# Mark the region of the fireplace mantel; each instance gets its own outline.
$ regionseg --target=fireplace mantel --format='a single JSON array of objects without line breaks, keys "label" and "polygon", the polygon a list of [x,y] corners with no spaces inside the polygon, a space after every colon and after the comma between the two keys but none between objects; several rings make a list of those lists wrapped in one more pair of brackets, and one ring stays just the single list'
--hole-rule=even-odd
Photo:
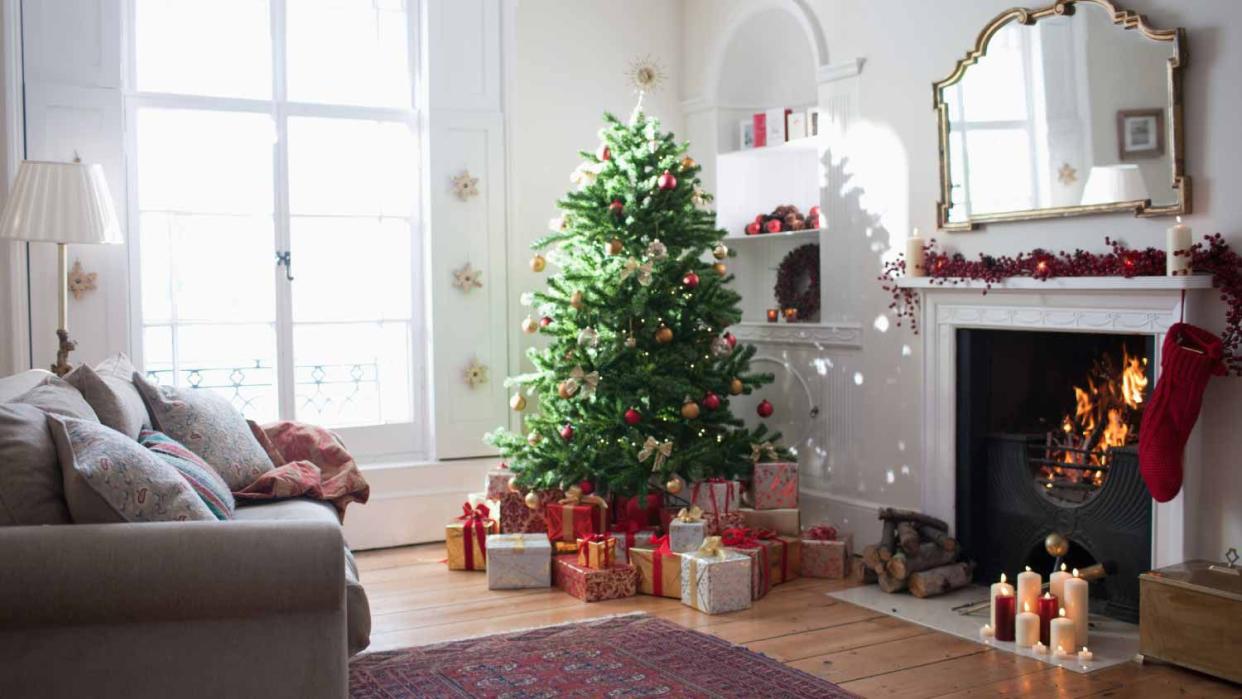
[{"label": "fireplace mantel", "polygon": [[[1039,331],[1146,334],[1155,338],[1155,356],[1151,358],[1159,380],[1160,350],[1167,328],[1184,314],[1188,322],[1197,320],[1198,299],[1211,287],[1210,276],[1183,277],[1087,277],[1040,280],[1016,278],[993,286],[985,295],[983,282],[942,283],[925,278],[900,279],[898,285],[919,290],[921,310],[919,324],[923,347],[923,449],[922,510],[951,522],[956,521],[956,331],[960,328],[986,328]],[[1184,502],[1195,497],[1200,457],[1198,429],[1187,444],[1185,481],[1182,494],[1170,502],[1153,506],[1152,562],[1157,567],[1183,561],[1195,532],[1192,517]]]}]

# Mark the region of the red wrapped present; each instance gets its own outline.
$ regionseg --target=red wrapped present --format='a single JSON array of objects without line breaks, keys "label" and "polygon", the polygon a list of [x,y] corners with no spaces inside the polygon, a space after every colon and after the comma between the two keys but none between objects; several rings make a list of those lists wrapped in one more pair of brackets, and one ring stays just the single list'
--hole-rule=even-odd
[{"label": "red wrapped present", "polygon": [[760,541],[749,529],[733,527],[724,530],[720,535],[721,545],[727,548],[749,556],[752,560],[751,570],[752,574],[751,591],[753,600],[761,599],[770,591],[772,584],[771,546],[768,542]]},{"label": "red wrapped present", "polygon": [[822,524],[806,529],[801,536],[801,575],[805,577],[840,579],[845,578],[849,570],[850,546],[850,535],[840,536],[834,527]]},{"label": "red wrapped present", "polygon": [[691,486],[691,504],[699,506],[705,514],[721,514],[735,511],[740,505],[740,483],[735,480],[727,480],[723,478],[712,478],[696,482]]},{"label": "red wrapped present", "polygon": [[595,569],[606,569],[612,567],[616,561],[616,539],[605,534],[594,534],[589,537],[578,539],[577,546],[578,564]]},{"label": "red wrapped present", "polygon": [[502,533],[530,533],[547,532],[546,509],[548,503],[553,503],[564,497],[563,491],[556,489],[540,492],[540,506],[534,509],[527,507],[525,500],[526,492],[507,492],[500,498],[500,529]]},{"label": "red wrapped present", "polygon": [[650,493],[645,496],[626,497],[616,496],[612,507],[614,520],[617,525],[628,525],[632,522],[636,522],[640,529],[659,524],[663,497],[658,493]]},{"label": "red wrapped present", "polygon": [[638,572],[634,566],[627,564],[617,564],[605,569],[594,569],[578,564],[576,555],[557,556],[553,562],[553,581],[556,586],[572,596],[586,602],[592,602],[630,597],[637,594],[638,582]]},{"label": "red wrapped present", "polygon": [[545,510],[549,538],[554,541],[576,542],[593,534],[605,533],[607,529],[608,507],[603,499],[593,495],[583,495],[573,492],[555,503],[549,503]]}]

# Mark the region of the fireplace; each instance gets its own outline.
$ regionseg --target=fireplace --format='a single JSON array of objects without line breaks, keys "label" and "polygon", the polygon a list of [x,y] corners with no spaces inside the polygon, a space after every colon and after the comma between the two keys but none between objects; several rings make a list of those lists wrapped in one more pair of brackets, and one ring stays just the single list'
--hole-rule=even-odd
[{"label": "fireplace", "polygon": [[[1002,571],[1012,575],[1027,566],[1047,576],[1057,562],[1079,569],[1102,563],[1110,572],[1102,584],[1092,585],[1092,611],[1128,621],[1138,620],[1138,575],[1151,567],[1152,505],[1138,472],[1137,441],[1143,407],[1154,381],[1155,338],[1149,334],[1094,333],[958,328],[956,332],[956,531],[969,556],[977,562],[976,581],[994,582]],[[1070,542],[1062,561],[1057,561],[1045,549],[1045,538],[1056,532]]]}]

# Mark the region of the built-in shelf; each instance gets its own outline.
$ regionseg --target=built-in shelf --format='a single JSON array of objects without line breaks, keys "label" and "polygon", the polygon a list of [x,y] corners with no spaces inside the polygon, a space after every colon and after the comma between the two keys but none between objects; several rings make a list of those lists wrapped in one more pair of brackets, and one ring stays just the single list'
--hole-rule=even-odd
[{"label": "built-in shelf", "polygon": [[798,231],[788,231],[776,233],[763,233],[752,235],[737,235],[731,234],[726,236],[725,240],[730,242],[743,241],[748,241],[762,239],[778,239],[809,238],[818,236],[822,232],[826,232],[828,228],[817,228],[815,229],[806,229]]},{"label": "built-in shelf", "polygon": [[826,146],[826,140],[821,136],[811,136],[792,140],[776,145],[730,151],[717,154],[718,159],[762,157],[769,154],[799,150],[805,150],[818,151]]},{"label": "built-in shelf", "polygon": [[[1009,290],[1080,291],[1100,290],[1109,291],[1125,290],[1144,291],[1208,289],[1212,287],[1212,278],[1206,275],[1175,276],[1108,277],[1059,277],[1042,280],[1026,277],[1012,278],[991,285],[990,290]],[[897,287],[917,289],[988,289],[987,283],[978,280],[946,279],[923,277],[903,277],[896,281]]]},{"label": "built-in shelf", "polygon": [[731,332],[740,340],[747,342],[756,342],[772,344],[806,344],[820,346],[831,346],[857,347],[861,346],[861,325],[857,323],[841,322],[800,322],[790,323],[782,322],[744,321],[730,327]]}]

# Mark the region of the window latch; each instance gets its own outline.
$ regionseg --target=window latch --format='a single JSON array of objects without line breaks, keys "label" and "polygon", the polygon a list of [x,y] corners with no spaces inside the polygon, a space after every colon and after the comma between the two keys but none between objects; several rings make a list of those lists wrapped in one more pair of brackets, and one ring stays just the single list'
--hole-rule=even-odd
[{"label": "window latch", "polygon": [[276,253],[276,263],[278,267],[284,267],[287,281],[292,282],[294,279],[291,272],[291,251],[278,251]]}]

